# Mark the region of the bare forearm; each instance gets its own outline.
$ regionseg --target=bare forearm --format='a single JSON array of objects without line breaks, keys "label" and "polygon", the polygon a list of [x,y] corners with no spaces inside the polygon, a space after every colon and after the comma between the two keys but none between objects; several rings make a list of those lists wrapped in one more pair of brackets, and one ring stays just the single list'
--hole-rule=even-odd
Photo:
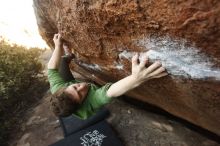
[{"label": "bare forearm", "polygon": [[107,92],[107,96],[112,97],[116,97],[120,96],[133,89],[137,87],[143,83],[151,79],[155,78],[159,78],[167,75],[167,72],[165,72],[165,68],[163,68],[161,63],[160,62],[156,62],[151,65],[148,67],[147,68],[145,67],[147,62],[148,62],[147,55],[139,64],[138,59],[138,54],[136,54],[136,55],[132,57],[132,74],[129,76],[122,79],[115,83],[109,88]]},{"label": "bare forearm", "polygon": [[131,76],[128,76],[111,85],[112,86],[108,89],[107,94],[108,97],[116,97],[120,96],[133,89],[141,84],[141,82],[138,82],[136,78],[134,76],[130,75]]},{"label": "bare forearm", "polygon": [[56,46],[48,63],[48,69],[58,69],[61,57],[63,53],[63,50],[58,46]]}]

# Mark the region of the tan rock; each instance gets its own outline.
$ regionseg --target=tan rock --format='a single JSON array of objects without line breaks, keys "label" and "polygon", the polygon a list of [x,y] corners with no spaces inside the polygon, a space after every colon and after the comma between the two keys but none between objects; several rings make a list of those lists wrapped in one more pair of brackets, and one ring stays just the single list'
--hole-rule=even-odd
[{"label": "tan rock", "polygon": [[128,94],[128,95],[140,100],[153,104],[175,115],[220,135],[220,38],[220,16],[220,1],[212,0],[205,0],[201,1],[197,0],[180,1],[170,0],[149,1],[121,0],[94,1],[88,0],[75,0],[71,1],[65,0],[54,0],[50,1],[40,0],[34,0],[34,7],[41,36],[44,38],[51,47],[53,46],[52,39],[54,33],[60,32],[64,39],[69,42],[78,59],[72,64],[73,70],[101,84],[111,81],[112,82],[116,81],[130,74],[130,59],[134,52],[140,52],[148,54],[151,62],[155,60],[161,60],[170,75],[164,78],[150,81]]}]

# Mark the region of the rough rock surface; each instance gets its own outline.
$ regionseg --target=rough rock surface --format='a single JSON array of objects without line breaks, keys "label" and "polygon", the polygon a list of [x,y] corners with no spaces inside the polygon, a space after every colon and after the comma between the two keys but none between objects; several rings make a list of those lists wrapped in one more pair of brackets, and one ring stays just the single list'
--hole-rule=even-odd
[{"label": "rough rock surface", "polygon": [[220,0],[167,0],[149,1],[127,0],[34,0],[34,7],[41,36],[42,36],[52,48],[53,45],[52,40],[53,34],[58,32],[62,34],[63,38],[70,44],[78,60],[73,63],[74,70],[101,84],[108,82],[113,82],[130,74],[130,59],[134,52],[140,52],[149,56],[150,61],[161,60],[163,64],[167,69],[170,75],[164,78],[150,81],[128,94],[128,95],[140,100],[153,104],[175,115],[220,135],[220,30]]}]

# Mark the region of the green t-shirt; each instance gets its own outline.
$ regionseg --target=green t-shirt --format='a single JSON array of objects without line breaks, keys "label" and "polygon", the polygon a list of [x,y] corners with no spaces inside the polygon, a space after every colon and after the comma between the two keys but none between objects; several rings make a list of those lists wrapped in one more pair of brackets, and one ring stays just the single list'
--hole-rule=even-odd
[{"label": "green t-shirt", "polygon": [[[108,97],[106,94],[107,91],[112,84],[111,83],[107,83],[107,84],[101,87],[100,88],[93,84],[89,84],[90,86],[87,96],[77,110],[72,114],[82,119],[85,119],[95,114],[97,110],[101,108],[104,105],[110,102],[112,98]],[[60,75],[57,69],[49,69],[48,72],[48,78],[50,85],[50,89],[52,94],[62,87],[66,87],[72,84],[76,83],[80,83],[80,81],[76,80],[68,81],[70,82],[65,82]]]}]

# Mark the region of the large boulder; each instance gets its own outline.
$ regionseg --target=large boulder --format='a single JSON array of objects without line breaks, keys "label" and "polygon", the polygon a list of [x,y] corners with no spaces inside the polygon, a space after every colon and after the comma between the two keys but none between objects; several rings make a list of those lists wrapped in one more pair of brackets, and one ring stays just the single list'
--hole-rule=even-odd
[{"label": "large boulder", "polygon": [[77,72],[101,84],[108,82],[114,82],[130,74],[131,64],[130,59],[135,52],[141,52],[140,60],[142,55],[147,54],[152,62],[156,60],[161,60],[163,64],[167,69],[169,76],[159,79],[149,81],[127,94],[132,97],[157,106],[175,115],[220,135],[220,30],[220,0],[160,0],[156,1],[118,0],[48,0],[34,0],[34,7],[40,34],[52,48],[53,44],[52,39],[54,34],[58,32],[62,34],[63,38],[70,44],[77,57],[77,61],[72,64],[72,69]]}]

